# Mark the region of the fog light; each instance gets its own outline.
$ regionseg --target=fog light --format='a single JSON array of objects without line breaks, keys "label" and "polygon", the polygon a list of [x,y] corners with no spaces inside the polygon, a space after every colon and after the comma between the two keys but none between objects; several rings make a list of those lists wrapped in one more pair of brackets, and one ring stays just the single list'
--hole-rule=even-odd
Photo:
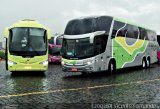
[{"label": "fog light", "polygon": [[88,61],[90,62],[87,62],[88,65],[92,64],[92,62]]},{"label": "fog light", "polygon": [[14,65],[18,63],[8,60],[8,65]]},{"label": "fog light", "polygon": [[65,64],[62,60],[61,64],[64,65]]},{"label": "fog light", "polygon": [[82,63],[85,65],[89,65],[92,64],[93,61],[91,60],[86,60]]}]

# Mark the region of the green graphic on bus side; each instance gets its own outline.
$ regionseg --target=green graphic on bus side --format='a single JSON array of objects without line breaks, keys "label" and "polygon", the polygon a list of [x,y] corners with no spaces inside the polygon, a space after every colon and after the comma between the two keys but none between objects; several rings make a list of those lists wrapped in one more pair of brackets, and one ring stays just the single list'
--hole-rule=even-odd
[{"label": "green graphic on bus side", "polygon": [[112,52],[112,56],[116,61],[116,65],[117,69],[122,68],[123,68],[125,64],[130,63],[132,63],[135,59],[138,54],[143,53],[144,53],[147,47],[148,43],[149,42],[144,40],[142,44],[142,46],[137,46],[134,48],[132,49],[135,49],[131,51],[133,51],[131,55],[129,52],[130,51],[127,51],[126,47],[130,48],[129,47],[131,46],[127,46],[123,47],[122,44],[119,43],[116,39],[116,38],[112,40],[113,46]]}]

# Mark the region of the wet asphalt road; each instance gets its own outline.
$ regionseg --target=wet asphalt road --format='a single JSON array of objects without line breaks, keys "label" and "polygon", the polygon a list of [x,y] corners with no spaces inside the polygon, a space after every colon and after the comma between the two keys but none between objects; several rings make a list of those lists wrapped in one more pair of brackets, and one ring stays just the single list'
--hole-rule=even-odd
[{"label": "wet asphalt road", "polygon": [[110,75],[105,72],[93,73],[86,76],[81,75],[81,73],[62,72],[61,65],[55,64],[51,64],[48,71],[43,74],[38,72],[34,72],[30,73],[26,72],[19,72],[19,74],[13,74],[13,75],[9,72],[5,71],[4,62],[0,62],[0,109],[5,109],[9,108],[11,109],[24,108],[28,109],[39,108],[46,108],[44,109],[55,108],[65,109],[71,108],[75,109],[82,108],[86,109],[89,108],[100,108],[100,105],[96,104],[107,104],[107,106],[112,106],[113,109],[113,104],[133,104],[131,105],[140,104],[149,104],[154,103],[157,107],[160,106],[160,65],[156,64],[152,65],[151,68],[144,70],[138,68],[126,69],[118,71],[116,75]]}]

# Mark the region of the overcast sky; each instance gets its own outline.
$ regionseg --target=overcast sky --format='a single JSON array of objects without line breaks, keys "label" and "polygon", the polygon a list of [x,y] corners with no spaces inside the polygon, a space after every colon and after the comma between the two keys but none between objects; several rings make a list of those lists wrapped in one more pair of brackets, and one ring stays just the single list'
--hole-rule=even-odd
[{"label": "overcast sky", "polygon": [[37,20],[41,23],[51,28],[52,32],[55,33],[63,33],[66,25],[68,21],[74,18],[85,16],[96,15],[107,15],[114,16],[122,18],[126,18],[138,23],[140,23],[160,33],[160,0],[0,0],[0,40],[3,40],[3,31],[5,27],[7,27],[11,25],[17,21],[23,19],[32,19]]}]

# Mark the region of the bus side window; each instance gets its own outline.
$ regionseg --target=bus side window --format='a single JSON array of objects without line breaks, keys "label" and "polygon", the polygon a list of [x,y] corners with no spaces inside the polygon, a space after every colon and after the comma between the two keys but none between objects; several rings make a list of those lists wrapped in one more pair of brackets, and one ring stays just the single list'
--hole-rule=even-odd
[{"label": "bus side window", "polygon": [[139,28],[137,26],[133,26],[133,31],[134,29],[133,33],[134,31],[133,35],[134,33],[134,38],[137,39],[138,39],[138,38],[140,35]]},{"label": "bus side window", "polygon": [[124,37],[125,31],[125,23],[119,22],[120,21],[116,21],[115,20],[113,29],[112,34],[112,38],[119,37]]},{"label": "bus side window", "polygon": [[127,32],[126,37],[129,38],[134,38],[134,29],[132,25],[128,24],[127,27]]},{"label": "bus side window", "polygon": [[95,46],[95,54],[97,55],[102,53],[105,52],[106,47],[107,43],[108,35],[101,35],[99,36],[95,36],[94,42]]},{"label": "bus side window", "polygon": [[127,32],[126,37],[136,39],[138,39],[139,33],[139,28],[136,26],[128,24],[127,27]]},{"label": "bus side window", "polygon": [[101,16],[103,17],[96,18],[95,29],[95,31],[106,31],[106,34],[110,34],[109,33],[110,28],[112,20],[111,16],[110,18],[105,16]]},{"label": "bus side window", "polygon": [[143,39],[148,40],[147,30],[143,28],[139,28],[140,32],[140,38],[138,38],[143,40],[145,40]]},{"label": "bus side window", "polygon": [[148,39],[151,41],[156,41],[156,33],[150,30],[147,30]]},{"label": "bus side window", "polygon": [[160,47],[160,35],[157,35],[157,41]]}]

